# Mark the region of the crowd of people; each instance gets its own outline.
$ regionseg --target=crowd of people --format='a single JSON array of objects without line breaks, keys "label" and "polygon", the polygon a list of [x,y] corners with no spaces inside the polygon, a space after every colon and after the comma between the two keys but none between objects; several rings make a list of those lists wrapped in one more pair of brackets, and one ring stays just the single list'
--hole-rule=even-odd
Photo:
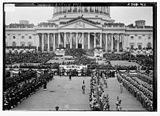
[{"label": "crowd of people", "polygon": [[107,82],[105,74],[100,73],[102,74],[99,73],[99,72],[96,72],[92,73],[92,74],[90,82],[90,97],[89,99],[90,103],[90,107],[92,111],[109,111],[110,109],[109,99],[109,95],[104,93],[104,86],[107,87]]},{"label": "crowd of people", "polygon": [[[70,49],[65,51],[67,55],[72,55],[75,60],[71,62],[53,63],[45,63],[56,55],[53,53],[29,53],[31,52],[23,53],[10,53],[6,54],[6,61],[5,59],[6,64],[22,63],[19,68],[26,68],[30,69],[26,71],[21,71],[18,75],[13,77],[7,72],[5,76],[4,82],[3,103],[4,107],[2,108],[5,110],[9,110],[13,108],[19,104],[25,99],[33,94],[37,91],[42,87],[47,88],[47,84],[53,77],[53,75],[65,76],[69,76],[70,81],[72,76],[91,76],[90,85],[90,94],[89,98],[91,110],[96,111],[109,111],[110,109],[109,99],[109,95],[104,93],[104,88],[108,88],[107,78],[111,77],[115,77],[115,70],[137,70],[137,66],[117,66],[113,67],[110,63],[107,65],[100,65],[93,60],[85,56],[86,54],[83,49]],[[147,77],[142,74],[138,73],[137,75],[133,75],[119,72],[117,74],[117,78],[121,85],[120,88],[122,94],[123,90],[123,86],[137,98],[140,102],[147,110],[152,111],[153,109],[153,90],[152,86],[147,86],[153,83],[153,79],[147,76]],[[134,56],[129,53],[122,54],[105,54],[106,60],[136,60],[139,64],[143,64],[149,63],[145,66],[153,65],[153,61],[152,57],[148,56],[145,57],[141,56]],[[70,71],[64,69],[60,70],[59,65],[87,65],[87,70],[68,70]],[[120,98],[117,95],[116,110],[122,110]],[[37,75],[37,71],[31,70],[31,68],[36,69],[46,69],[41,75]],[[135,76],[139,79],[145,82],[140,84],[133,76]],[[83,82],[82,90],[85,95],[85,84]],[[28,64],[26,63],[41,63],[37,65]],[[54,71],[50,71],[47,69],[57,69]],[[153,69],[153,66],[149,66],[150,69]],[[100,70],[93,72],[94,69]]]},{"label": "crowd of people", "polygon": [[148,90],[140,84],[138,84],[138,82],[133,79],[132,78],[127,76],[126,74],[122,73],[118,72],[120,73],[117,73],[117,78],[120,83],[123,83],[123,85],[128,91],[134,95],[134,97],[136,97],[139,102],[140,100],[140,102],[144,108],[145,108],[149,111],[152,111],[153,109],[153,93]]},{"label": "crowd of people", "polygon": [[27,52],[25,53],[6,53],[5,56],[5,62],[6,64],[21,63],[44,63],[50,59],[54,56],[56,55],[53,53],[35,53]]},{"label": "crowd of people", "polygon": [[135,56],[130,53],[131,52],[126,52],[122,54],[120,54],[108,53],[104,54],[104,57],[108,60],[123,60],[134,61],[140,65],[141,65],[143,70],[146,70],[146,68],[152,70],[153,70],[154,64],[153,66],[154,62],[153,63],[154,59],[153,55],[148,56],[144,55],[137,55]]},{"label": "crowd of people", "polygon": [[[47,70],[45,70],[40,76],[36,75],[38,76],[33,75],[34,73],[34,71],[33,70],[29,70],[26,72],[24,72],[31,75],[26,75],[31,77],[27,78],[22,78],[24,79],[20,81],[16,81],[16,84],[13,84],[6,88],[3,92],[3,109],[5,110],[9,110],[13,108],[19,104],[24,100],[29,97],[37,91],[42,87],[47,84],[51,79],[52,81],[53,75],[53,73],[51,71]],[[20,74],[19,78],[21,78],[20,76],[25,74]],[[4,85],[6,84],[5,82]]]}]

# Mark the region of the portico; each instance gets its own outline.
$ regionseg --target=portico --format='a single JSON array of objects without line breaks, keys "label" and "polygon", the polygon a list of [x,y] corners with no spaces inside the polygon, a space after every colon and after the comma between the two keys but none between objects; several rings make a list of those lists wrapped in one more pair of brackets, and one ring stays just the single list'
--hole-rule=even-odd
[{"label": "portico", "polygon": [[113,30],[104,30],[100,27],[89,22],[80,19],[70,23],[57,28],[56,30],[47,29],[47,28],[40,31],[40,34],[38,31],[39,43],[39,51],[45,52],[43,51],[50,52],[55,51],[56,48],[63,48],[61,47],[68,48],[72,49],[70,48],[78,49],[76,48],[89,49],[93,49],[97,47],[99,47],[108,52],[114,51],[119,52],[123,47],[124,33],[120,31],[115,33]]}]

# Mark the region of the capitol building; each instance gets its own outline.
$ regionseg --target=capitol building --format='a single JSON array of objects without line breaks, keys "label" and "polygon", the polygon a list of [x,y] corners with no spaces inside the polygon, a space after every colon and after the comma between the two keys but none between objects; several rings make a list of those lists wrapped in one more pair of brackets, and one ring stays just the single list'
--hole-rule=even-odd
[{"label": "capitol building", "polygon": [[59,48],[66,48],[70,49],[72,48],[76,49],[77,48],[81,48],[87,50],[93,49],[99,47],[97,48],[102,48],[106,52],[121,52],[126,51],[129,49],[134,49],[153,48],[153,27],[145,25],[145,20],[137,20],[130,25],[126,25],[123,23],[118,23],[114,20],[110,14],[110,7],[106,6],[106,7],[85,6],[73,7],[75,6],[69,7],[60,7],[58,6],[53,8],[53,13],[52,18],[45,22],[41,22],[37,25],[31,24],[26,20],[20,20],[19,23],[6,25],[5,30],[5,44],[8,51],[14,48],[33,48],[37,51],[44,52],[53,52]]}]

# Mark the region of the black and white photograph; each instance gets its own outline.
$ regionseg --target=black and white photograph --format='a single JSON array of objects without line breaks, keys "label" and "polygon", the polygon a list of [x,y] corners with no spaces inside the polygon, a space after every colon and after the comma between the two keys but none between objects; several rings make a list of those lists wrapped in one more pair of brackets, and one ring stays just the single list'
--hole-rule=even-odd
[{"label": "black and white photograph", "polygon": [[3,2],[3,66],[2,89],[2,111],[78,111],[82,112],[84,111],[123,112],[156,112],[158,107],[157,102],[157,21],[157,2],[105,2],[56,2],[52,2]]}]

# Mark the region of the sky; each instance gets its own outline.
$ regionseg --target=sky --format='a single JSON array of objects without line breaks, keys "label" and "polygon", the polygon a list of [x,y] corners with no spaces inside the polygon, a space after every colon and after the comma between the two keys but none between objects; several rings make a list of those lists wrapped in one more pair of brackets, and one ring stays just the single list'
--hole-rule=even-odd
[{"label": "sky", "polygon": [[[8,6],[5,10],[6,11],[5,16],[5,22],[7,25],[11,23],[18,23],[20,19],[21,20],[29,20],[29,22],[34,24],[36,25],[41,22],[45,22],[50,19],[52,18],[53,8],[54,7],[16,7],[12,10],[7,10]],[[110,9],[110,15],[113,20],[115,20],[115,22],[120,22],[125,24],[126,25],[131,24],[133,23],[134,25],[135,20],[146,20],[146,25],[148,25],[152,26],[153,24],[153,16],[152,7],[121,7],[111,6]]]}]

